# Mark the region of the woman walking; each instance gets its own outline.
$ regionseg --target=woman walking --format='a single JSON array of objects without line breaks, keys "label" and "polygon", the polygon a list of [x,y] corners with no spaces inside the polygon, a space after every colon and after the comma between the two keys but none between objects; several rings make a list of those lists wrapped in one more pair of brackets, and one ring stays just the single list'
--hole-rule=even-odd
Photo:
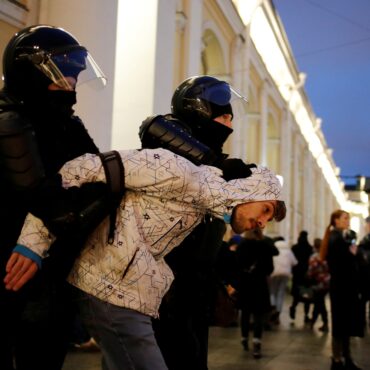
[{"label": "woman walking", "polygon": [[364,314],[363,305],[361,301],[358,263],[356,257],[357,247],[353,238],[353,232],[348,232],[350,219],[348,213],[342,210],[336,210],[331,214],[330,223],[327,228],[324,236],[320,251],[321,260],[327,260],[331,276],[330,289],[331,314],[332,326],[332,363],[331,370],[343,369],[362,370],[352,360],[350,348],[350,337],[363,337],[364,333]]}]

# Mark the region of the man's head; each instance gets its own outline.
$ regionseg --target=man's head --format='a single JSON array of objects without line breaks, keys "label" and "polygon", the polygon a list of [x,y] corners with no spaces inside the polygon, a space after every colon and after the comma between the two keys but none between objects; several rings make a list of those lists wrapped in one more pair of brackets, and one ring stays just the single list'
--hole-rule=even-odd
[{"label": "man's head", "polygon": [[[74,95],[75,86],[92,79],[105,79],[99,68],[87,51],[72,35],[63,29],[45,25],[38,25],[25,28],[14,35],[4,51],[3,60],[4,87],[6,91],[19,101],[29,105],[34,104],[38,105],[48,101],[49,96],[61,96],[60,89]],[[48,91],[59,91],[56,95]]]},{"label": "man's head", "polygon": [[275,174],[267,168],[261,166],[257,166],[251,169],[252,174],[247,178],[231,180],[225,184],[224,189],[230,193],[230,204],[226,205],[227,211],[224,216],[225,220],[230,219],[230,223],[235,233],[239,234],[247,230],[258,228],[263,229],[269,221],[275,220],[280,221],[284,219],[286,215],[286,207],[284,202],[281,198],[281,185],[279,180]]},{"label": "man's head", "polygon": [[286,207],[284,202],[280,200],[273,200],[269,201],[259,201],[246,203],[238,205],[233,209],[231,220],[231,226],[234,232],[239,233],[250,230],[257,229],[263,229],[269,221],[275,220],[280,221],[285,218],[286,212]]},{"label": "man's head", "polygon": [[180,84],[175,91],[172,98],[171,105],[172,114],[177,118],[185,122],[191,128],[193,136],[216,152],[222,152],[222,146],[228,137],[232,132],[231,123],[234,114],[232,104],[235,99],[246,101],[246,99],[239,94],[226,82],[210,76],[195,76],[187,79]]}]

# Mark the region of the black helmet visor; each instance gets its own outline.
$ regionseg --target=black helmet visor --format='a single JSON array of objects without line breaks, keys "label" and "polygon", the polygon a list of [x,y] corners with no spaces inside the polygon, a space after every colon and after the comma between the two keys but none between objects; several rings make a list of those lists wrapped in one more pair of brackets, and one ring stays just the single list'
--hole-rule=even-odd
[{"label": "black helmet visor", "polygon": [[231,103],[233,100],[238,99],[244,100],[247,103],[247,99],[238,92],[231,86],[227,82],[221,81],[214,82],[215,83],[202,87],[197,97],[218,105],[225,105]]},{"label": "black helmet visor", "polygon": [[[223,81],[216,81],[215,83],[197,86],[191,91],[191,96],[183,98],[185,108],[190,107],[201,115],[212,119],[218,115],[215,113],[231,113],[235,121],[235,117],[239,118],[244,115],[247,110],[248,100],[227,83]],[[225,111],[223,111],[223,107],[225,107]]]},{"label": "black helmet visor", "polygon": [[231,99],[231,90],[230,85],[225,82],[217,82],[215,83],[207,86],[203,88],[198,96],[200,98],[212,103],[219,105],[224,105],[229,104],[229,103]]},{"label": "black helmet visor", "polygon": [[[37,51],[31,54],[21,54],[18,58],[27,58],[54,83],[60,87],[67,90],[74,89],[74,87],[85,83],[94,84],[97,88],[106,86],[106,78],[100,68],[86,49],[80,46],[76,46],[63,51],[59,50],[56,50],[52,52]],[[75,83],[71,85],[71,78],[72,78]]]}]

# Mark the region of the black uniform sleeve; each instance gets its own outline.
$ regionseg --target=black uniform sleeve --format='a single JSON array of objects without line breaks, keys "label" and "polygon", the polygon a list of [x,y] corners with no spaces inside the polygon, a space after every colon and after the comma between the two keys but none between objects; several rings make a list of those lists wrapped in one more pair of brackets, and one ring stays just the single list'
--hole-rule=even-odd
[{"label": "black uniform sleeve", "polygon": [[88,234],[108,215],[113,203],[113,200],[106,184],[101,182],[84,184],[80,188],[76,187],[65,189],[61,186],[61,179],[59,175],[56,175],[52,178],[48,178],[38,187],[27,193],[29,207],[29,211],[37,217],[41,219],[52,233],[58,237],[67,233],[81,233]]},{"label": "black uniform sleeve", "polygon": [[86,153],[99,153],[98,149],[79,117],[73,116],[60,122],[54,121],[40,129],[41,125],[37,126],[36,135],[45,172],[45,176],[39,184],[22,192],[24,198],[30,212],[41,219],[53,234],[59,237],[68,233],[79,233],[88,234],[108,215],[111,208],[110,193],[106,184],[102,183],[92,183],[68,189],[63,189],[61,177],[57,172],[66,162]]}]

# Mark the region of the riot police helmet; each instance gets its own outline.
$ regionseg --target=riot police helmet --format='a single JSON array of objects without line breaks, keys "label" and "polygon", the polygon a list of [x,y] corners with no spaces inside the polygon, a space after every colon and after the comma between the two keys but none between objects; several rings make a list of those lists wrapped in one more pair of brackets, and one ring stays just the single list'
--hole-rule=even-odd
[{"label": "riot police helmet", "polygon": [[95,61],[84,46],[80,45],[76,38],[62,28],[46,25],[34,25],[17,32],[7,44],[3,57],[3,71],[4,89],[18,99],[23,100],[46,89],[52,83],[65,90],[74,90],[75,86],[91,80],[99,81],[103,87],[106,82],[106,78]]},{"label": "riot police helmet", "polygon": [[193,135],[199,140],[218,152],[221,149],[223,144],[232,131],[232,128],[219,123],[215,119],[225,114],[231,115],[231,119],[235,120],[235,114],[240,113],[240,107],[235,106],[236,101],[245,105],[247,100],[226,82],[212,76],[204,75],[190,77],[181,83],[176,89],[173,95],[171,103],[171,111],[174,116],[184,121],[192,130]]}]

